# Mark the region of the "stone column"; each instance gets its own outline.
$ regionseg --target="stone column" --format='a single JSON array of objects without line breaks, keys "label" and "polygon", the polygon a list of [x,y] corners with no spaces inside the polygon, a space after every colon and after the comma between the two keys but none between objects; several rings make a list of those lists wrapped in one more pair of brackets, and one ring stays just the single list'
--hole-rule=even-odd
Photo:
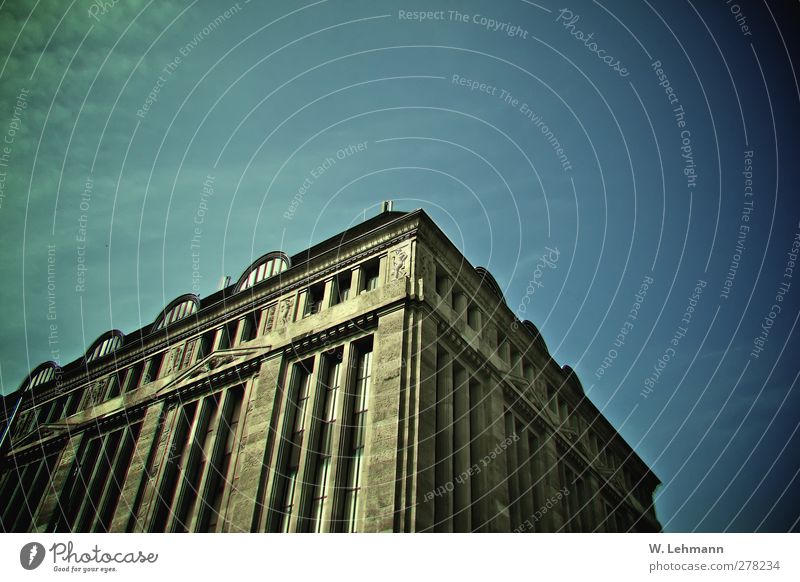
[{"label": "stone column", "polygon": [[[59,458],[53,467],[50,479],[43,495],[43,499],[38,511],[30,527],[31,533],[45,533],[56,512],[60,511],[58,505],[62,491],[73,465],[81,440],[81,434],[69,438]],[[16,477],[15,473],[12,478]]]},{"label": "stone column", "polygon": [[454,434],[453,455],[453,473],[455,478],[453,501],[453,528],[455,532],[472,532],[471,504],[472,500],[472,478],[470,412],[469,383],[466,371],[460,366],[453,365]]},{"label": "stone column", "polygon": [[487,519],[486,530],[492,532],[510,532],[509,498],[506,483],[508,472],[505,451],[514,443],[506,440],[504,410],[504,397],[502,384],[494,381],[490,376],[481,373],[474,378],[480,382],[483,399],[482,405],[485,425],[484,455],[488,455],[488,460],[482,460],[482,474],[486,478],[487,496],[486,503]]},{"label": "stone column", "polygon": [[[542,474],[542,497],[541,501],[544,505],[548,500],[556,498],[559,491],[566,485],[570,495],[575,495],[574,486],[570,484],[562,484],[558,468],[560,464],[565,462],[556,448],[555,435],[550,434],[541,436],[540,443]],[[554,532],[559,530],[566,522],[565,516],[568,512],[568,500],[562,497],[562,499],[554,503],[540,521],[542,525],[541,531]]]},{"label": "stone column", "polygon": [[121,490],[118,503],[108,531],[112,532],[124,532],[130,527],[135,527],[135,515],[131,515],[140,503],[148,477],[147,472],[153,460],[154,450],[154,444],[159,442],[163,428],[163,421],[162,414],[166,412],[165,401],[154,404],[146,409],[138,439],[135,444],[129,469]]},{"label": "stone column", "polygon": [[412,376],[414,394],[409,396],[410,405],[409,410],[410,439],[414,443],[415,457],[410,468],[411,474],[411,482],[409,499],[412,506],[410,513],[410,531],[433,531],[435,520],[435,502],[429,498],[436,489],[435,465],[436,453],[436,365],[438,338],[438,329],[436,323],[422,314],[414,313],[411,319],[413,323],[408,330],[412,336],[412,351],[419,354]]},{"label": "stone column", "polygon": [[534,482],[532,478],[533,467],[535,463],[533,459],[525,423],[521,422],[516,422],[516,434],[520,439],[516,442],[519,453],[520,507],[523,524],[528,520],[534,525],[534,528],[529,528],[524,531],[536,531],[538,524],[534,523],[535,512],[538,508],[535,505],[535,501]]},{"label": "stone column", "polygon": [[[521,513],[521,495],[523,491],[520,485],[520,464],[517,453],[519,446],[518,440],[510,443],[506,452],[507,482],[510,516],[510,526],[512,531],[521,525],[527,517]],[[507,438],[513,438],[517,431],[515,424],[515,417],[509,412],[505,412],[505,430]]]},{"label": "stone column", "polygon": [[486,406],[483,388],[480,381],[476,376],[471,375],[468,379],[468,385],[470,408],[470,453],[472,469],[475,473],[471,480],[472,531],[479,532],[490,531],[488,522],[490,517],[489,500],[489,481],[487,471],[486,457],[491,447],[487,446],[490,437],[488,431]]},{"label": "stone column", "polygon": [[[262,363],[258,384],[258,396],[254,397],[256,402],[253,419],[247,419],[243,438],[247,443],[244,453],[245,457],[240,476],[242,482],[250,481],[249,489],[252,489],[252,479],[258,479],[258,489],[251,527],[252,531],[265,532],[273,503],[272,495],[278,470],[277,463],[291,380],[284,353],[277,357],[271,358]],[[252,504],[252,497],[237,495],[230,510],[232,523],[241,524],[246,518],[247,508],[243,504],[249,500]],[[259,453],[253,447],[261,446],[254,443],[259,437],[266,440],[266,446],[260,463],[256,465]],[[257,478],[254,473],[255,469],[259,473]]]},{"label": "stone column", "polygon": [[437,395],[436,411],[437,415],[436,438],[436,480],[435,517],[434,530],[438,532],[453,532],[453,493],[455,485],[453,471],[453,373],[451,357],[446,351],[440,349],[438,353],[436,387]]}]

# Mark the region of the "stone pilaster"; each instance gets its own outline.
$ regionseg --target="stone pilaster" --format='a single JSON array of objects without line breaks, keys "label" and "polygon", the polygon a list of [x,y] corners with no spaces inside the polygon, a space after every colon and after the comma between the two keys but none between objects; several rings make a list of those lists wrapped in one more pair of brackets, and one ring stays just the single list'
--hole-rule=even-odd
[{"label": "stone pilaster", "polygon": [[396,310],[381,317],[373,340],[372,375],[368,396],[368,407],[364,457],[364,469],[362,490],[363,500],[360,504],[361,515],[357,517],[358,531],[371,532],[392,531],[394,518],[397,459],[397,421],[400,404],[401,375],[403,355],[404,310]]}]

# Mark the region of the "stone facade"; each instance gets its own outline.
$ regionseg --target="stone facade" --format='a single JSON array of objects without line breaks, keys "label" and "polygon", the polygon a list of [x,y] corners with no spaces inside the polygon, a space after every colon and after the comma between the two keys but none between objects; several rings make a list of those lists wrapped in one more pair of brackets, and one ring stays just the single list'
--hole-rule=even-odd
[{"label": "stone facade", "polygon": [[91,346],[87,356],[58,369],[52,362],[36,368],[18,391],[3,398],[3,426],[9,426],[1,451],[0,495],[4,501],[0,524],[5,531],[304,531],[417,532],[660,531],[651,500],[658,480],[586,397],[574,372],[555,363],[533,324],[516,319],[488,271],[473,268],[422,210],[406,213],[388,211],[292,257],[273,252],[251,266],[238,282],[204,299],[184,295],[165,309],[154,324],[126,336],[110,331]]}]

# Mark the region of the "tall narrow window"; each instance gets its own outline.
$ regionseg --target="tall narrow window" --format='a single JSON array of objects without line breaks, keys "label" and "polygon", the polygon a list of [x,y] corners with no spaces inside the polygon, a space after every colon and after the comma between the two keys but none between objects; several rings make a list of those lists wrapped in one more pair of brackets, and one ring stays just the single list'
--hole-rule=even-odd
[{"label": "tall narrow window", "polygon": [[243,318],[242,323],[243,328],[241,335],[241,343],[250,341],[256,338],[258,330],[258,316],[259,312],[250,312]]},{"label": "tall narrow window", "polygon": [[176,415],[172,440],[165,454],[163,475],[158,492],[157,505],[149,531],[187,532],[192,531],[216,531],[219,525],[225,486],[230,482],[229,475],[237,449],[235,441],[242,411],[243,387],[237,386],[222,392],[211,394],[183,405]]},{"label": "tall narrow window", "polygon": [[210,448],[214,440],[213,435],[216,429],[215,419],[217,415],[219,406],[219,394],[215,394],[203,399],[199,420],[194,428],[194,433],[186,464],[184,469],[182,482],[176,505],[175,516],[172,527],[172,532],[187,532],[198,496],[199,485],[208,459],[210,455]]},{"label": "tall narrow window", "polygon": [[228,323],[221,328],[221,337],[220,337],[218,349],[222,350],[224,349],[228,349],[234,346],[238,324],[238,321],[235,320]]},{"label": "tall narrow window", "polygon": [[311,431],[311,443],[308,453],[309,457],[306,481],[308,489],[304,502],[305,506],[303,513],[304,518],[300,525],[301,531],[318,533],[322,531],[324,510],[329,498],[328,484],[331,461],[331,439],[335,423],[337,396],[339,387],[342,352],[338,350],[324,358],[324,376],[316,400]]},{"label": "tall narrow window", "polygon": [[142,381],[142,384],[146,384],[155,380],[158,378],[164,356],[164,352],[156,354],[148,361],[145,374]]},{"label": "tall narrow window", "polygon": [[332,296],[332,300],[331,304],[334,305],[344,302],[348,299],[350,292],[352,273],[348,270],[338,275],[333,281],[334,286]]},{"label": "tall narrow window", "polygon": [[68,417],[74,414],[78,411],[82,397],[82,389],[74,390],[70,393],[69,392],[67,403],[65,407],[65,417]]},{"label": "tall narrow window", "polygon": [[217,331],[215,328],[204,333],[200,339],[200,343],[198,350],[197,361],[202,359],[211,354],[213,347],[215,336],[216,338]]},{"label": "tall narrow window", "polygon": [[57,511],[51,523],[50,531],[63,532],[107,532],[117,506],[122,485],[128,470],[134,449],[141,427],[141,421],[101,435],[85,436],[77,455],[65,487],[60,497]]},{"label": "tall narrow window", "polygon": [[124,392],[126,393],[137,389],[142,378],[142,374],[144,367],[144,361],[139,361],[129,368],[128,372],[125,379]]},{"label": "tall narrow window", "polygon": [[320,282],[308,287],[304,315],[304,317],[318,313],[321,309],[324,293],[324,283]]},{"label": "tall narrow window", "polygon": [[16,465],[16,461],[6,461],[2,467],[2,471],[6,478],[0,487],[0,497],[3,501],[3,505],[0,509],[0,530],[7,532],[16,532],[20,533],[28,531],[39,506],[47,485],[51,482],[51,474],[58,456],[57,452],[51,454],[22,466]]},{"label": "tall narrow window", "polygon": [[378,287],[379,277],[379,259],[376,258],[366,262],[362,267],[362,275],[361,279],[362,285],[361,292],[367,292],[375,289]]},{"label": "tall narrow window", "polygon": [[200,509],[200,514],[197,531],[208,532],[217,532],[220,521],[222,500],[225,492],[226,485],[231,482],[230,474],[233,468],[231,461],[235,449],[243,398],[243,387],[238,387],[230,390],[229,395],[224,404],[224,410],[220,422],[215,445],[209,466],[209,474],[203,495],[203,503]]},{"label": "tall narrow window", "polygon": [[181,474],[181,469],[187,454],[190,434],[190,430],[194,422],[197,409],[197,401],[186,404],[178,411],[172,440],[165,453],[164,466],[164,471],[157,497],[157,504],[150,530],[154,532],[163,532],[170,516],[170,510],[176,491],[178,480]]},{"label": "tall narrow window", "polygon": [[274,516],[270,529],[274,531],[284,532],[288,530],[291,517],[294,508],[296,484],[305,430],[305,411],[309,395],[309,387],[313,361],[298,363],[293,368],[289,394],[285,415],[282,443],[274,499],[276,500]]},{"label": "tall narrow window", "polygon": [[348,395],[347,406],[348,412],[345,426],[346,436],[342,464],[343,485],[341,493],[341,507],[337,526],[341,531],[356,532],[358,527],[357,520],[360,498],[362,469],[368,400],[371,377],[372,359],[372,341],[356,346],[355,370],[356,374]]}]

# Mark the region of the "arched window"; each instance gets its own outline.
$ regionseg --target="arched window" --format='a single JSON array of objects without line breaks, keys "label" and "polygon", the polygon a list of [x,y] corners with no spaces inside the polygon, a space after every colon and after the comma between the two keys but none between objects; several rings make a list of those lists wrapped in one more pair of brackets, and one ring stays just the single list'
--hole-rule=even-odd
[{"label": "arched window", "polygon": [[39,365],[29,376],[23,383],[23,388],[26,389],[35,387],[49,382],[55,378],[57,363],[50,361]]},{"label": "arched window", "polygon": [[123,335],[121,331],[113,330],[104,334],[98,338],[86,353],[86,362],[89,363],[111,353],[121,346],[123,341]]},{"label": "arched window", "polygon": [[154,330],[158,330],[167,327],[173,323],[196,313],[198,309],[199,302],[197,296],[189,294],[179,297],[169,304],[165,310],[159,315],[154,326]]},{"label": "arched window", "polygon": [[290,267],[290,262],[288,256],[276,250],[265,255],[252,264],[248,270],[247,269],[238,282],[236,288],[237,292],[245,290],[255,285],[264,280],[281,273]]}]

